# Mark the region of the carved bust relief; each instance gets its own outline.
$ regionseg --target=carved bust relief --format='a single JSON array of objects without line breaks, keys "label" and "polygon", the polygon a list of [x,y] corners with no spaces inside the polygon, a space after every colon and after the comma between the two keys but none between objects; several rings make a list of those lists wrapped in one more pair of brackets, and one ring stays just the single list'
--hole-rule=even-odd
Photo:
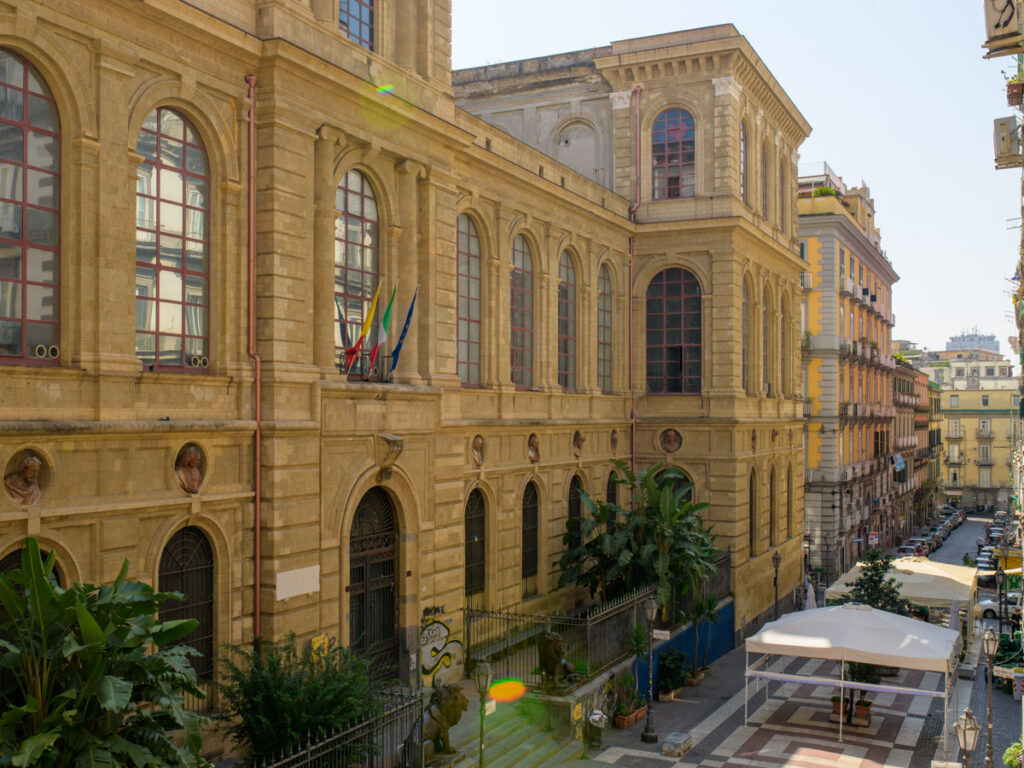
[{"label": "carved bust relief", "polygon": [[535,463],[540,460],[539,439],[535,433],[531,433],[528,439],[528,458],[530,462]]},{"label": "carved bust relief", "polygon": [[483,466],[485,457],[485,443],[484,439],[481,435],[477,435],[472,439],[471,450],[471,455],[474,466],[479,467]]},{"label": "carved bust relief", "polygon": [[41,502],[42,494],[38,481],[43,464],[42,460],[34,454],[30,453],[13,460],[9,465],[4,477],[4,487],[9,497],[16,503],[22,506],[32,506]]},{"label": "carved bust relief", "polygon": [[660,442],[662,450],[666,453],[674,453],[680,449],[682,445],[682,438],[680,433],[674,429],[667,429],[662,432]]},{"label": "carved bust relief", "polygon": [[572,451],[574,456],[578,458],[582,457],[583,445],[586,439],[579,430],[574,432],[572,442]]},{"label": "carved bust relief", "polygon": [[198,492],[203,480],[203,456],[200,447],[192,442],[182,447],[178,454],[175,464],[175,472],[181,488],[187,493],[194,494]]}]

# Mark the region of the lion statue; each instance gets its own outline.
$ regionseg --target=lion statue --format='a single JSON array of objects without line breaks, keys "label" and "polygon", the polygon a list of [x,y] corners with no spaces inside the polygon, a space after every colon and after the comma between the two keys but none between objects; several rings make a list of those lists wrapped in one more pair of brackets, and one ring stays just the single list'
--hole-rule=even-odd
[{"label": "lion statue", "polygon": [[434,688],[424,715],[423,732],[425,761],[430,762],[436,754],[449,754],[453,752],[449,739],[449,730],[459,722],[463,711],[468,710],[468,701],[459,686],[454,684],[443,684]]},{"label": "lion statue", "polygon": [[563,688],[569,683],[577,682],[581,677],[573,665],[565,657],[565,651],[564,640],[558,633],[548,630],[539,635],[539,664],[543,682],[550,688]]}]

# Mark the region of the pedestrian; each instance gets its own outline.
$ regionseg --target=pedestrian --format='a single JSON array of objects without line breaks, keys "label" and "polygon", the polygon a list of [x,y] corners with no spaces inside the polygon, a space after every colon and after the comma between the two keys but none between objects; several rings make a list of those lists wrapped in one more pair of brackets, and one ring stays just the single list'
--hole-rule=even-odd
[{"label": "pedestrian", "polygon": [[981,550],[984,545],[985,541],[983,537],[980,536],[976,538],[977,554],[980,555]]},{"label": "pedestrian", "polygon": [[1011,634],[1015,634],[1021,630],[1022,618],[1021,609],[1016,608],[1010,618]]}]

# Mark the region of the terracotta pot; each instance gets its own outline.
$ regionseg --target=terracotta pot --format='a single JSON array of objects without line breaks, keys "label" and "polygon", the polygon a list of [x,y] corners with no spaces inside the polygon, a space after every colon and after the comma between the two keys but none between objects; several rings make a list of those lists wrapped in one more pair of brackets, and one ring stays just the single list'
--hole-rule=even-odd
[{"label": "terracotta pot", "polygon": [[1007,83],[1007,98],[1009,106],[1020,106],[1024,100],[1024,83]]},{"label": "terracotta pot", "polygon": [[846,698],[836,701],[832,701],[833,713],[835,715],[841,715],[845,714],[848,704]]},{"label": "terracotta pot", "polygon": [[864,703],[866,704],[855,703],[854,708],[854,715],[858,718],[870,718],[871,706],[870,702]]},{"label": "terracotta pot", "polygon": [[677,690],[670,690],[668,691],[658,691],[657,697],[659,702],[669,702],[674,701]]},{"label": "terracotta pot", "polygon": [[620,714],[616,714],[614,723],[616,728],[624,729],[628,728],[638,722],[646,716],[647,709],[646,705],[634,712],[626,715]]}]

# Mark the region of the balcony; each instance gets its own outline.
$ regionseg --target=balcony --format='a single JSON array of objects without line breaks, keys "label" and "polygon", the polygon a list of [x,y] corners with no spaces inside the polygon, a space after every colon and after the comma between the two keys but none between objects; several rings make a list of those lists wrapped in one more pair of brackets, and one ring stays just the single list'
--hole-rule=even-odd
[{"label": "balcony", "polygon": [[950,432],[945,435],[946,440],[962,440],[964,436],[959,430],[954,432]]},{"label": "balcony", "polygon": [[995,435],[991,429],[977,429],[976,432],[976,439],[993,439]]},{"label": "balcony", "polygon": [[959,466],[964,464],[963,458],[959,456],[954,457],[946,457],[945,461],[947,465],[954,466]]},{"label": "balcony", "polygon": [[993,458],[989,457],[985,458],[979,458],[974,461],[979,466],[994,466],[995,463]]},{"label": "balcony", "polygon": [[854,290],[854,282],[852,278],[848,277],[844,277],[840,279],[839,291],[841,295],[846,296],[852,295]]}]

